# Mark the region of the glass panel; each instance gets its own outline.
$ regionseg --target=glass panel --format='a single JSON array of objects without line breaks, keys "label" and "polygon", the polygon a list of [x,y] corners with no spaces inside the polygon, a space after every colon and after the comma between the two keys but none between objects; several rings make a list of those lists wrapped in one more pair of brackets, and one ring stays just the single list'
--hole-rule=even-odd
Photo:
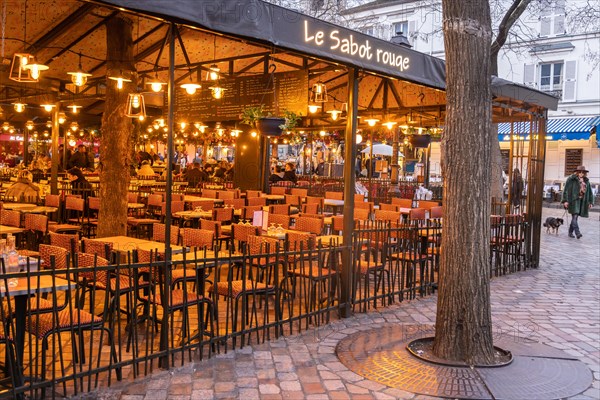
[{"label": "glass panel", "polygon": [[558,85],[561,83],[562,73],[562,68],[563,64],[561,63],[556,63],[555,65],[554,63],[553,79],[553,83],[554,85]]}]

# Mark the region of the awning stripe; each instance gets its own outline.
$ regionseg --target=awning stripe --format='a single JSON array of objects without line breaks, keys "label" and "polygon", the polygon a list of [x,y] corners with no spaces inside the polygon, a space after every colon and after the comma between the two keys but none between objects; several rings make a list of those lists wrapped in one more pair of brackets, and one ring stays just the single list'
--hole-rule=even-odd
[{"label": "awning stripe", "polygon": [[[548,134],[565,134],[580,133],[582,134],[589,133],[593,126],[596,126],[600,124],[600,116],[593,117],[569,118],[556,118],[548,120],[546,130]],[[513,123],[513,134],[525,134],[530,132],[530,126],[529,122],[520,122],[516,123]],[[500,123],[498,126],[498,134],[505,135],[511,133],[511,123]]]}]

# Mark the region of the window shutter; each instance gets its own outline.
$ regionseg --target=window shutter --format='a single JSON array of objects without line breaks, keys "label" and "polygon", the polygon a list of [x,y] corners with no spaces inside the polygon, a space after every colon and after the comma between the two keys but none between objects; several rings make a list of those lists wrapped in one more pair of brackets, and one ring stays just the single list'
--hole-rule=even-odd
[{"label": "window shutter", "polygon": [[576,59],[571,61],[565,61],[564,76],[563,91],[562,102],[576,101],[576,91],[577,69],[577,63]]},{"label": "window shutter", "polygon": [[544,36],[548,36],[551,34],[551,30],[552,18],[550,17],[541,17],[540,22],[540,31],[539,36],[546,37]]},{"label": "window shutter", "polygon": [[558,15],[554,17],[553,35],[562,35],[566,33],[565,28],[565,15]]},{"label": "window shutter", "polygon": [[532,87],[536,87],[535,76],[535,65],[533,64],[525,64],[524,66],[523,83],[528,86]]}]

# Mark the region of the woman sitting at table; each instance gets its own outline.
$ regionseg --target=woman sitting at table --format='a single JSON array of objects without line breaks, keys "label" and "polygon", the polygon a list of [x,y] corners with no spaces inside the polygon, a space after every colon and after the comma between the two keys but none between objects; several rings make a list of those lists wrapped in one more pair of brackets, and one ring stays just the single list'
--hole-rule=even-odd
[{"label": "woman sitting at table", "polygon": [[153,177],[155,176],[155,172],[150,163],[148,160],[144,160],[143,162],[142,160],[141,166],[137,171],[137,176],[140,177]]},{"label": "woman sitting at table", "polygon": [[4,196],[5,200],[9,200],[17,202],[30,203],[37,203],[39,200],[39,188],[32,183],[31,172],[24,170],[19,172],[16,182],[8,188]]},{"label": "woman sitting at table", "polygon": [[80,169],[76,167],[67,170],[68,178],[71,182],[72,194],[77,195],[81,195],[84,199],[91,194],[91,185],[86,179],[84,175]]}]

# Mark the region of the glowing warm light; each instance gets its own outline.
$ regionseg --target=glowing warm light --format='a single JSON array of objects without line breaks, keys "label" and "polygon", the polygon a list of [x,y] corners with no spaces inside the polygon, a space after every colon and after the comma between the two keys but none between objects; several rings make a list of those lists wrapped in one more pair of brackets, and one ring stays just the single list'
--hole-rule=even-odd
[{"label": "glowing warm light", "polygon": [[60,112],[58,115],[58,120],[59,124],[64,124],[64,123],[66,120],[66,114],[64,112]]},{"label": "glowing warm light", "polygon": [[201,85],[194,83],[186,83],[181,85],[181,88],[185,89],[186,93],[190,95],[192,95],[196,93],[197,89],[201,89]]},{"label": "glowing warm light", "polygon": [[73,122],[70,127],[70,129],[74,132],[76,132],[79,128],[78,124],[76,123],[78,122]]},{"label": "glowing warm light", "polygon": [[193,125],[201,132],[199,133],[204,133],[207,127],[207,126],[197,122]]},{"label": "glowing warm light", "polygon": [[50,120],[48,120],[46,124],[47,129],[48,128],[52,128],[52,121]]},{"label": "glowing warm light", "polygon": [[323,137],[327,135],[327,132],[323,130],[322,129],[319,133],[321,137]]},{"label": "glowing warm light", "polygon": [[310,113],[316,113],[321,107],[321,106],[313,104],[312,104],[308,106],[308,109]]},{"label": "glowing warm light", "polygon": [[239,135],[241,132],[241,130],[234,129],[233,131],[232,129],[230,133],[232,137],[239,137]]},{"label": "glowing warm light", "polygon": [[147,128],[147,132],[150,133],[154,131],[153,126],[152,128],[151,126]]},{"label": "glowing warm light", "polygon": [[140,95],[138,94],[134,94],[132,97],[131,102],[131,106],[136,109],[140,107]]},{"label": "glowing warm light", "polygon": [[365,120],[365,122],[367,122],[367,124],[371,127],[375,126],[378,121],[379,123],[379,120],[374,118],[370,118]]},{"label": "glowing warm light", "polygon": [[18,102],[17,103],[13,103],[14,108],[16,112],[20,113],[23,112],[27,104]]},{"label": "glowing warm light", "polygon": [[251,133],[250,133],[253,138],[257,137],[257,132],[255,131],[251,131]]},{"label": "glowing warm light", "polygon": [[397,122],[389,121],[381,124],[385,126],[386,126],[388,130],[394,129],[393,128],[393,126],[397,124]]},{"label": "glowing warm light", "polygon": [[54,107],[54,105],[52,104],[42,104],[41,107],[47,112],[51,112]]},{"label": "glowing warm light", "polygon": [[28,130],[32,130],[34,128],[34,124],[32,120],[28,120],[25,125]]},{"label": "glowing warm light", "polygon": [[31,77],[36,80],[38,80],[40,76],[41,71],[44,71],[49,69],[48,65],[38,64],[34,62],[33,64],[28,64],[23,67],[23,69],[28,70],[30,70],[31,74]]},{"label": "glowing warm light", "polygon": [[220,76],[220,69],[216,64],[212,64],[209,68],[209,70],[207,74],[207,79],[214,81],[218,80]]},{"label": "glowing warm light", "polygon": [[143,115],[139,115],[138,118],[139,121],[143,121],[145,120],[145,116]]},{"label": "glowing warm light", "polygon": [[123,89],[123,83],[126,82],[132,82],[131,80],[126,78],[120,77],[112,77],[112,76],[108,78],[117,82],[117,89],[119,89],[119,90]]},{"label": "glowing warm light", "polygon": [[10,124],[8,122],[4,122],[2,125],[2,129],[5,131],[8,131],[10,128]]},{"label": "glowing warm light", "polygon": [[327,111],[327,113],[331,114],[331,119],[334,121],[336,121],[339,117],[341,115],[342,111],[338,110],[329,110],[331,111]]},{"label": "glowing warm light", "polygon": [[71,80],[74,85],[80,87],[86,84],[88,77],[92,76],[92,74],[87,73],[80,70],[79,71],[73,72],[67,72],[68,75],[71,75]]},{"label": "glowing warm light", "polygon": [[221,99],[223,96],[226,89],[216,86],[218,87],[211,87],[210,90],[211,88],[212,97],[216,99]]},{"label": "glowing warm light", "polygon": [[73,104],[66,107],[69,108],[70,108],[72,113],[76,114],[81,107],[82,109],[82,106],[77,105]]},{"label": "glowing warm light", "polygon": [[218,136],[223,136],[224,132],[224,129],[220,128],[216,130],[218,131],[217,132]]},{"label": "glowing warm light", "polygon": [[357,134],[356,137],[356,144],[360,144],[362,142],[363,138],[361,134]]}]

